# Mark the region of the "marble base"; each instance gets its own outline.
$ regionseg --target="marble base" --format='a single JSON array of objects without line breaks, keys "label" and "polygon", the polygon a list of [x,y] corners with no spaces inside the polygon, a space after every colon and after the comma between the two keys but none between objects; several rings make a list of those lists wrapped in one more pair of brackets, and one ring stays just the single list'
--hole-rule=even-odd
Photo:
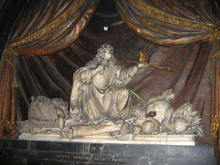
[{"label": "marble base", "polygon": [[59,142],[65,141],[72,142],[91,143],[105,143],[124,144],[147,144],[166,145],[177,145],[192,146],[196,145],[193,139],[195,137],[192,135],[169,135],[165,134],[155,135],[139,135],[141,134],[136,135],[134,139],[132,140],[119,140],[110,136],[105,135],[89,136],[73,138],[74,139],[61,138],[61,135],[57,134],[38,134],[22,133],[19,137],[19,139],[27,140],[54,141],[61,141]]},{"label": "marble base", "polygon": [[31,165],[35,164],[48,165],[91,165],[116,165],[114,164],[125,165],[184,165],[188,164],[193,165],[216,165],[216,160],[214,157],[214,148],[206,145],[184,146],[153,145],[139,144],[128,144],[92,143],[62,142],[22,140],[14,139],[9,140],[1,140],[0,157],[0,164],[20,164]]}]

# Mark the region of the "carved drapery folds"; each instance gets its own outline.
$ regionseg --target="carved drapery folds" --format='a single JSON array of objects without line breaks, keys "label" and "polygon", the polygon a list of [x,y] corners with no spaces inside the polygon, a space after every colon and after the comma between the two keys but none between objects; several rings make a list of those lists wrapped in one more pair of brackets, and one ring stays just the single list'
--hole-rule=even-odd
[{"label": "carved drapery folds", "polygon": [[218,62],[220,53],[219,48],[219,43],[217,40],[220,35],[219,18],[219,10],[217,6],[214,1],[210,1],[206,0],[200,1],[174,0],[175,1],[165,0],[161,1],[147,0],[149,1],[141,0],[138,1],[134,0],[114,0],[118,11],[122,18],[131,29],[139,36],[145,40],[154,43],[158,45],[167,46],[184,46],[195,43],[199,43],[203,42],[208,41],[212,44],[213,50],[209,49],[212,54],[212,74],[210,80],[211,85],[212,83],[212,101],[211,124],[211,132],[212,136],[218,144],[220,150],[220,109],[219,105],[220,101],[219,82],[220,82],[219,71],[220,71]]},{"label": "carved drapery folds", "polygon": [[91,1],[83,0],[79,1],[79,0],[70,1],[72,0],[65,1],[59,0],[61,1],[31,1],[28,5],[23,11],[12,28],[8,43],[13,50],[20,54],[25,55],[33,56],[40,55],[46,55],[54,53],[59,51],[65,48],[75,41],[76,38],[80,35],[87,25],[92,17],[95,11],[97,4],[95,0]]},{"label": "carved drapery folds", "polygon": [[118,11],[123,19],[132,30],[138,35],[142,38],[150,42],[160,45],[167,46],[186,45],[198,42],[208,41],[210,37],[215,27],[219,23],[218,19],[216,22],[216,16],[208,12],[211,9],[216,6],[206,2],[192,1],[169,1],[171,0],[158,1],[150,0],[146,1],[142,0],[138,1],[134,0],[114,0]]},{"label": "carved drapery folds", "polygon": [[[114,35],[118,33],[113,30],[111,36],[109,33],[103,34],[106,38],[98,36],[101,32],[92,33],[98,25],[91,28],[80,38],[76,44],[72,44],[83,31],[91,19],[99,2],[98,0],[52,0],[42,1],[31,0],[21,13],[11,30],[1,63],[0,96],[0,103],[1,133],[5,132],[4,128],[5,129],[12,128],[17,118],[22,119],[17,112],[17,102],[24,102],[28,108],[30,95],[44,95],[48,97],[62,97],[68,99],[70,94],[72,73],[80,66],[83,66],[87,61],[91,60],[97,47],[107,41],[115,47],[117,59],[123,63],[124,59],[132,60],[136,58],[136,55],[132,54],[138,50],[150,50],[157,49],[158,53],[152,53],[152,63],[161,65],[165,64],[168,66],[174,64],[175,73],[157,72],[157,75],[151,75],[155,70],[147,68],[144,72],[140,73],[130,86],[137,93],[146,100],[150,96],[155,95],[155,90],[159,93],[168,88],[173,88],[177,94],[177,101],[182,101],[181,105],[187,101],[194,102],[196,107],[200,115],[204,109],[209,111],[209,96],[204,95],[211,92],[201,85],[207,86],[207,78],[210,71],[210,62],[209,60],[211,53],[214,58],[212,60],[212,73],[210,79],[212,86],[212,95],[211,132],[214,139],[219,140],[219,116],[220,112],[219,103],[219,81],[220,83],[218,57],[219,43],[217,39],[219,34],[219,11],[216,7],[213,1],[205,0],[201,1],[181,0],[157,0],[115,0],[115,5],[121,17],[128,26],[141,38],[145,41],[130,37],[132,34],[126,28],[118,32],[130,34],[118,39]],[[189,46],[180,48],[161,48],[161,52],[159,51],[160,47],[156,45],[167,46]],[[18,87],[20,95],[24,96],[22,100],[17,100],[16,95]],[[112,23],[112,27],[120,26],[125,27],[121,25],[121,22]],[[132,47],[132,53],[120,50],[125,49]],[[16,69],[17,64],[19,67],[19,73],[17,78]],[[128,39],[135,39],[133,42],[124,41]],[[53,54],[56,56],[41,56]],[[156,60],[156,56],[162,57]],[[208,43],[209,39],[213,46]],[[204,96],[199,96],[198,92]],[[73,63],[77,60],[77,64]],[[158,92],[159,86],[161,90]],[[184,93],[182,97],[180,93]],[[6,131],[10,133],[10,129]],[[25,91],[32,91],[28,93]]]},{"label": "carved drapery folds", "polygon": [[[0,117],[1,121],[0,130],[0,134],[7,132],[9,137],[13,134],[12,130],[17,118],[16,91],[18,86],[16,68],[18,55],[39,56],[51,54],[64,49],[74,42],[83,31],[88,24],[96,10],[99,0],[65,0],[47,1],[41,0],[37,1],[33,0],[28,3],[19,16],[11,29],[1,62],[0,71],[1,75],[0,80],[0,94],[1,92],[0,101]],[[11,123],[6,126],[4,121],[8,121]]]}]

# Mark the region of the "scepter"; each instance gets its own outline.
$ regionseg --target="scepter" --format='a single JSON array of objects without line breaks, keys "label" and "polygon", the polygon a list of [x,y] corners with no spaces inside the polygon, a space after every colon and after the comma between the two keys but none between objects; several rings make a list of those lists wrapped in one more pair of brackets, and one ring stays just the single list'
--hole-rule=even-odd
[{"label": "scepter", "polygon": [[138,64],[141,62],[147,64],[148,66],[160,69],[166,70],[170,72],[172,72],[173,71],[171,67],[163,67],[150,64],[149,63],[149,55],[147,54],[139,53],[139,60],[137,63],[136,61],[132,61],[126,60],[126,62]]}]

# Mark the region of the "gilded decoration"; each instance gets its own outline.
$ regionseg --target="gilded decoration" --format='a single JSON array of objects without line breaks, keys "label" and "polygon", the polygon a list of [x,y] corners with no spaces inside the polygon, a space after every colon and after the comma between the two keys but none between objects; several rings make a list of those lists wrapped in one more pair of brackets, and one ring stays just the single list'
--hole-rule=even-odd
[{"label": "gilded decoration", "polygon": [[[218,28],[215,28],[210,38],[209,42],[212,44],[213,44],[220,35],[220,26],[216,27]],[[220,52],[219,50],[218,53]],[[217,54],[217,53],[216,52],[216,54]],[[214,56],[215,56],[215,55],[214,54]]]},{"label": "gilded decoration", "polygon": [[133,6],[138,9],[143,13],[151,18],[158,20],[175,25],[183,27],[191,28],[196,29],[202,29],[208,31],[213,31],[214,29],[214,25],[210,24],[201,23],[187,19],[186,19],[171,15],[165,12],[155,8],[146,4],[141,0],[140,1],[132,0],[128,0],[129,3]]},{"label": "gilded decoration", "polygon": [[69,8],[69,9],[61,14],[59,18],[57,18],[48,24],[48,25],[34,33],[27,37],[21,40],[11,44],[11,47],[15,47],[32,42],[41,38],[46,35],[47,35],[53,31],[57,29],[56,28],[62,25],[63,24],[75,14],[77,13],[77,10],[79,10],[85,2],[85,0],[80,0],[82,1],[74,1],[74,2]]},{"label": "gilded decoration", "polygon": [[218,130],[220,126],[220,115],[218,114],[217,113],[214,117],[214,119],[211,123],[211,134],[214,140],[216,141],[218,137],[217,132],[218,134]]},{"label": "gilded decoration", "polygon": [[209,82],[212,86],[212,103],[211,120],[211,126],[210,131],[213,139],[217,142],[219,151],[220,149],[219,136],[220,122],[220,118],[218,104],[219,104],[218,91],[218,84],[219,80],[218,69],[219,71],[217,62],[219,59],[218,54],[219,56],[220,51],[219,51],[216,53],[215,53],[217,49],[216,46],[218,43],[218,41],[215,41],[214,45],[213,43],[213,47],[212,54],[213,54],[210,60],[212,61],[212,65],[211,72],[209,79]]}]

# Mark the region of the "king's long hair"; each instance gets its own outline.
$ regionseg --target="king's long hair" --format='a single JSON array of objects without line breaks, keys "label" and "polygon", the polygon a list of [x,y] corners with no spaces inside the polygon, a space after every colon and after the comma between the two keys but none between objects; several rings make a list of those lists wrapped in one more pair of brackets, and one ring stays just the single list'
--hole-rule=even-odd
[{"label": "king's long hair", "polygon": [[97,54],[92,61],[89,61],[86,65],[86,67],[90,66],[92,64],[98,65],[99,64],[103,64],[103,63],[105,56],[106,51],[108,50],[111,55],[111,57],[108,61],[108,64],[105,65],[118,65],[118,64],[115,58],[113,52],[114,54],[114,49],[111,45],[107,44],[103,44],[98,48],[97,53]]}]

